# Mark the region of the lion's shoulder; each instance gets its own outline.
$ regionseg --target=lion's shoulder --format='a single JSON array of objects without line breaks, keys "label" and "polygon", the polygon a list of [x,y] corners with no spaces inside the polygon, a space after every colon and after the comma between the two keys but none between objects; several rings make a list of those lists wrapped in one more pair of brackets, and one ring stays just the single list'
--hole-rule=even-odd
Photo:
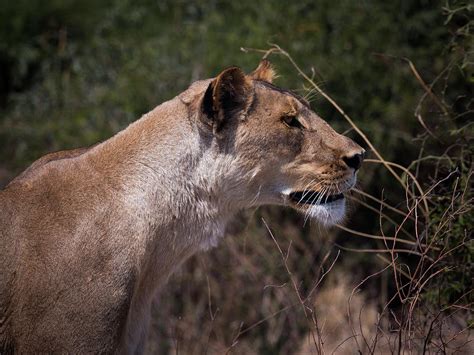
[{"label": "lion's shoulder", "polygon": [[7,187],[14,184],[24,182],[32,178],[37,173],[39,169],[51,162],[66,159],[71,159],[80,156],[88,151],[93,147],[83,147],[75,149],[58,151],[46,154],[32,163],[30,166],[8,184]]}]

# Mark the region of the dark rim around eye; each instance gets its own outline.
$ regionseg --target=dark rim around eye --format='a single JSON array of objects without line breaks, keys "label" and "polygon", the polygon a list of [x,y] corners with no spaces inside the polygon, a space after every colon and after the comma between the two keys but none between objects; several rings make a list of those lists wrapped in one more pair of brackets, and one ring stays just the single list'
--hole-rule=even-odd
[{"label": "dark rim around eye", "polygon": [[294,128],[303,128],[302,124],[299,121],[296,117],[297,116],[284,116],[282,119],[283,122],[288,126]]}]

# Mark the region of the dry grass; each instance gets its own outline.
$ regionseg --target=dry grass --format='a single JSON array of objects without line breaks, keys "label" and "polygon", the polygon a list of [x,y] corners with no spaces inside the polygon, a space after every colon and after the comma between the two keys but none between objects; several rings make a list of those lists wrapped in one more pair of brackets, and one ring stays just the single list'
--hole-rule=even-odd
[{"label": "dry grass", "polygon": [[[419,137],[421,147],[419,157],[406,167],[386,159],[363,131],[315,81],[301,69],[288,53],[275,44],[268,50],[244,49],[244,51],[262,52],[264,56],[281,55],[288,59],[302,79],[309,96],[315,93],[327,99],[365,143],[372,155],[366,162],[371,170],[380,170],[393,180],[388,191],[375,195],[362,189],[356,189],[350,197],[358,210],[365,209],[379,228],[355,229],[349,226],[337,226],[339,231],[326,231],[317,226],[301,229],[303,220],[276,207],[253,211],[245,230],[227,238],[218,249],[192,259],[164,291],[155,310],[156,323],[149,344],[148,352],[195,354],[312,353],[316,354],[385,353],[407,354],[430,353],[474,353],[471,343],[473,246],[471,236],[473,199],[471,153],[469,145],[473,137],[456,119],[446,100],[437,96],[434,82],[427,85],[411,61],[401,58],[425,92],[414,115],[424,130]],[[341,257],[340,250],[350,253],[355,261],[358,254],[371,260],[372,271],[348,269]],[[458,138],[445,143],[435,123],[451,119]],[[337,244],[340,232],[369,242],[368,247],[351,247]],[[424,152],[429,143],[443,149],[445,153],[433,156]],[[438,110],[426,110],[434,103]],[[447,69],[442,72],[447,75],[452,71]]]}]

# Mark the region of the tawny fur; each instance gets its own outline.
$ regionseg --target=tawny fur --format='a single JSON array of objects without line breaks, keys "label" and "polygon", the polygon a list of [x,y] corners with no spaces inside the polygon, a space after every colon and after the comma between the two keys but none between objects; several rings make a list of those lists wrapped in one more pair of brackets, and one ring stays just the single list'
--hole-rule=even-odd
[{"label": "tawny fur", "polygon": [[[249,77],[237,68],[229,68],[216,78],[197,82],[182,94],[156,108],[110,139],[93,147],[55,153],[41,158],[0,192],[0,353],[14,351],[19,353],[46,352],[98,353],[103,352],[141,353],[145,341],[152,299],[171,273],[193,253],[216,245],[229,219],[242,208],[266,204],[286,204],[321,219],[323,223],[334,221],[330,210],[324,216],[310,207],[289,201],[286,191],[311,188],[336,193],[347,190],[354,181],[355,172],[344,164],[341,157],[361,152],[361,148],[347,138],[336,133],[299,98],[262,80],[271,80],[270,66],[265,65]],[[301,123],[301,128],[290,127],[281,120],[288,114],[295,115]]]}]

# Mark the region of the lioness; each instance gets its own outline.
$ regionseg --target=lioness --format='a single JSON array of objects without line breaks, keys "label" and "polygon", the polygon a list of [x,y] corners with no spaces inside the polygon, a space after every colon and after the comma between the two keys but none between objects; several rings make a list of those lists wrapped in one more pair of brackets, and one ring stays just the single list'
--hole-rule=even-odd
[{"label": "lioness", "polygon": [[175,98],[162,104],[108,140],[93,147],[51,154],[42,158],[0,192],[0,352],[71,352],[78,353],[119,352],[134,353],[143,351],[152,300],[158,289],[176,268],[197,251],[216,245],[229,219],[241,209],[265,204],[288,205],[328,225],[341,220],[345,212],[344,193],[354,185],[364,150],[351,140],[337,133],[311,110],[308,103],[291,92],[272,86],[273,69],[266,60],[252,73],[246,76],[238,67],[227,68],[215,78],[196,82]]}]

